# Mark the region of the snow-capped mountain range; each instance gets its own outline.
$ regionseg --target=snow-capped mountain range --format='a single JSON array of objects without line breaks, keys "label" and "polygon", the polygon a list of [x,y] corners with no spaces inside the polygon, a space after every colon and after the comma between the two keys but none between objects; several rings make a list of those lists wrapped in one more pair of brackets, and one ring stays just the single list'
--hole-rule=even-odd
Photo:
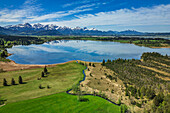
[{"label": "snow-capped mountain range", "polygon": [[64,26],[64,27],[59,26],[51,24],[45,25],[39,24],[41,23],[34,24],[24,23],[26,24],[10,25],[4,27],[0,27],[0,34],[7,34],[6,32],[7,30],[9,34],[13,34],[26,35],[108,35],[106,36],[110,35],[121,34],[127,35],[125,34],[132,35],[138,35],[143,34],[143,33],[132,30],[122,31],[123,32],[111,31],[101,31],[94,28],[90,29],[89,29],[86,27],[82,28],[78,27],[73,28]]},{"label": "snow-capped mountain range", "polygon": [[68,29],[73,30],[90,30],[95,31],[96,29],[95,28],[89,29],[87,29],[87,27],[82,28],[78,27],[73,28],[64,26],[65,27],[58,26],[53,24],[43,25],[39,23],[31,25],[32,24],[26,23],[25,24],[11,25],[6,26],[3,28],[14,30],[23,30],[24,32],[25,29],[36,30],[64,30]]}]

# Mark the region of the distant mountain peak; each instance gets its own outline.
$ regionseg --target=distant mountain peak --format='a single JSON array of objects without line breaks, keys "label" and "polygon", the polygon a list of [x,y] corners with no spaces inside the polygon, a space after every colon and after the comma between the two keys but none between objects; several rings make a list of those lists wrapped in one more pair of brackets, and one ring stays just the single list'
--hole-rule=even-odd
[{"label": "distant mountain peak", "polygon": [[52,24],[42,25],[44,24],[36,23],[31,25],[30,23],[23,23],[25,24],[11,25],[5,26],[4,28],[11,30],[15,30],[22,33],[29,34],[35,34],[36,32],[40,33],[40,30],[43,35],[42,31],[43,33],[43,30],[46,34],[50,34],[54,33],[56,36],[55,30],[58,34],[59,33],[66,35],[101,35],[99,36],[106,35],[122,35],[122,34],[125,35],[138,35],[143,34],[143,33],[133,30],[127,30],[119,32],[118,31],[114,31],[108,30],[110,31],[104,31],[98,30],[94,28],[89,28],[89,29],[86,27],[82,28],[78,26],[74,28],[69,27],[65,26],[63,26],[63,27]]}]

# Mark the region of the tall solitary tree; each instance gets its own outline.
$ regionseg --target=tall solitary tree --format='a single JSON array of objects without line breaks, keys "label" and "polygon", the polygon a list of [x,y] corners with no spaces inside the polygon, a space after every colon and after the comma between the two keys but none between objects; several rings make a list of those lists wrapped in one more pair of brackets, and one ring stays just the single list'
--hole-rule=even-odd
[{"label": "tall solitary tree", "polygon": [[19,84],[22,84],[23,82],[22,78],[23,77],[19,76],[19,81],[18,79]]},{"label": "tall solitary tree", "polygon": [[45,77],[44,74],[44,72],[42,72],[41,77]]},{"label": "tall solitary tree", "polygon": [[44,73],[47,73],[48,71],[46,65],[44,68]]},{"label": "tall solitary tree", "polygon": [[3,86],[7,86],[7,82],[5,78],[4,78],[3,82]]},{"label": "tall solitary tree", "polygon": [[15,81],[14,78],[12,78],[11,83],[11,85],[15,85]]},{"label": "tall solitary tree", "polygon": [[102,65],[103,67],[105,64],[105,60],[103,58]]}]

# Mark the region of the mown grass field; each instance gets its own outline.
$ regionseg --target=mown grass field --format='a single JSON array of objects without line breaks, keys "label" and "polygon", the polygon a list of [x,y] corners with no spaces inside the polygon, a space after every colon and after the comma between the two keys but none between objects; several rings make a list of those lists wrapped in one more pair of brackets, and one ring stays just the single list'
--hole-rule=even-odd
[{"label": "mown grass field", "polygon": [[0,113],[81,113],[120,113],[120,107],[111,103],[110,103],[106,100],[102,98],[94,96],[85,96],[83,97],[89,100],[85,102],[81,102],[77,101],[77,96],[70,95],[65,93],[57,93],[59,94],[55,94],[38,98],[34,99],[17,102],[8,104],[0,108]]},{"label": "mown grass field", "polygon": [[[60,92],[66,91],[67,89],[72,87],[73,85],[79,83],[77,82],[84,78],[82,77],[84,76],[82,72],[85,68],[85,67],[75,62],[71,62],[73,63],[69,63],[58,65],[54,67],[49,67],[47,68],[49,72],[48,77],[44,77],[40,80],[37,80],[38,77],[41,77],[41,73],[43,70],[43,68],[32,69],[26,70],[13,71],[9,72],[0,73],[0,95],[2,98],[7,100],[6,103],[17,102],[17,101],[26,100],[43,96],[53,94]],[[23,80],[25,83],[26,84],[18,84],[18,77],[21,76],[22,76]],[[5,77],[7,81],[9,86],[3,86],[3,80]],[[14,78],[17,85],[10,85],[11,83],[11,79]],[[44,89],[39,89],[39,85],[41,84]],[[51,88],[49,90],[47,87],[48,84]]]}]

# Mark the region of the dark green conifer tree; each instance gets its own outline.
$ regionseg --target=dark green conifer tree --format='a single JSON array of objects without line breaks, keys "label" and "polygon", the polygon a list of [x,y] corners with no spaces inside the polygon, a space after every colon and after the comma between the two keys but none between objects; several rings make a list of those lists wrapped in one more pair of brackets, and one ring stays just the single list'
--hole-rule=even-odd
[{"label": "dark green conifer tree", "polygon": [[41,77],[45,77],[44,74],[44,72],[42,72]]},{"label": "dark green conifer tree", "polygon": [[5,78],[4,78],[3,82],[3,86],[7,86],[7,82]]},{"label": "dark green conifer tree", "polygon": [[102,65],[103,67],[105,64],[105,60],[103,58]]},{"label": "dark green conifer tree", "polygon": [[47,73],[48,71],[46,65],[44,68],[44,73]]},{"label": "dark green conifer tree", "polygon": [[11,83],[11,85],[15,85],[15,81],[14,78],[12,78]]},{"label": "dark green conifer tree", "polygon": [[22,84],[23,82],[22,78],[23,77],[19,76],[19,81],[18,79],[19,84]]}]

